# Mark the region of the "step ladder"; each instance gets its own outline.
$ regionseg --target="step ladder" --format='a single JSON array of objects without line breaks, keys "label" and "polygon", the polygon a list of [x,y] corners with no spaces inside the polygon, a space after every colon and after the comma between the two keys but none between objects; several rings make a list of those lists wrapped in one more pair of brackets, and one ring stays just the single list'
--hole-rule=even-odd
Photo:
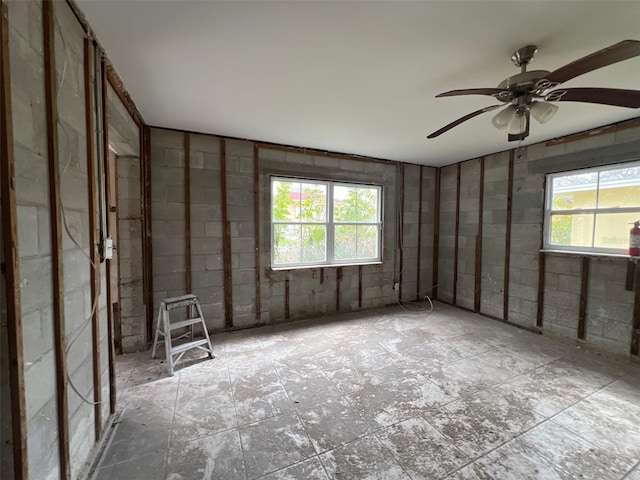
[{"label": "step ladder", "polygon": [[[161,301],[159,309],[152,355],[152,359],[156,358],[156,351],[159,335],[164,337],[167,367],[171,376],[173,376],[175,366],[187,351],[197,348],[208,353],[209,358],[214,358],[211,343],[197,295],[189,294],[183,296],[168,298]],[[169,312],[180,308],[188,308],[188,319],[171,322]],[[197,323],[201,326],[205,338],[199,339],[194,339],[194,327]],[[172,337],[172,331],[189,327],[189,331],[176,337]],[[185,337],[190,337],[189,341],[173,346],[172,342]]]}]

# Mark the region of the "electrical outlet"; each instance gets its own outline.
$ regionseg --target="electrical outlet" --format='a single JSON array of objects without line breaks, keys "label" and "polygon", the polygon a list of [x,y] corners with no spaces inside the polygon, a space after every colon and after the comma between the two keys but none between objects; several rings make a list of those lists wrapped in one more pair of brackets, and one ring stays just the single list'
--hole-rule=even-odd
[{"label": "electrical outlet", "polygon": [[114,247],[112,238],[106,238],[104,241],[104,248],[103,246],[104,258],[107,260],[111,260],[113,257],[113,253]]},{"label": "electrical outlet", "polygon": [[393,285],[393,289],[395,290],[399,290],[399,282],[395,282]]}]

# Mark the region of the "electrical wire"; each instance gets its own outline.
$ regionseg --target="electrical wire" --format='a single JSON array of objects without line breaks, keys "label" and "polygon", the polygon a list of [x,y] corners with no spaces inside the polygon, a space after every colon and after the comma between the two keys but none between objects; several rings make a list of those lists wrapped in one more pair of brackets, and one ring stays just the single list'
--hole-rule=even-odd
[{"label": "electrical wire", "polygon": [[[76,239],[72,233],[67,221],[64,203],[60,189],[58,189],[57,195],[61,208],[61,217],[65,231],[70,240],[76,247],[88,259],[92,272],[98,275],[97,266],[93,260]],[[98,306],[99,296],[95,295],[90,314],[80,329],[68,344],[65,350],[66,365],[69,364],[68,358],[72,347],[88,326],[91,323]],[[54,16],[64,50],[64,62],[60,81],[56,89],[56,97],[58,96],[65,80],[68,63],[68,51],[67,44],[58,17]],[[60,184],[62,184],[63,179],[72,160],[70,135],[64,123],[58,117],[57,124],[64,133],[68,154],[67,160],[60,174]],[[97,405],[102,403],[102,401],[95,402],[85,397],[74,383],[71,374],[67,368],[66,372],[67,382],[82,401],[91,405]],[[89,243],[93,244],[91,238]],[[95,212],[89,212],[90,215]]]}]

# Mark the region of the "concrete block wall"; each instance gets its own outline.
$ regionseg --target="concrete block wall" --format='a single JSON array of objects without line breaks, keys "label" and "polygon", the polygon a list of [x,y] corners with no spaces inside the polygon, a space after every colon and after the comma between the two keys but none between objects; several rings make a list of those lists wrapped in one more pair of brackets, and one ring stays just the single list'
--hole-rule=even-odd
[{"label": "concrete block wall", "polygon": [[423,167],[421,170],[422,180],[422,215],[420,240],[418,246],[420,250],[420,281],[418,287],[421,299],[425,294],[433,297],[433,289],[435,283],[433,275],[434,222],[436,201],[435,197],[436,185],[436,168]]},{"label": "concrete block wall", "polygon": [[186,294],[186,272],[185,209],[184,136],[176,132],[161,131],[153,129],[151,133],[151,170],[152,196],[153,268],[154,306],[157,310],[160,301],[165,298]]},{"label": "concrete block wall", "polygon": [[136,156],[117,156],[118,166],[118,250],[120,270],[120,327],[122,351],[126,353],[145,350],[147,346],[147,339],[143,287],[142,242],[142,216],[140,166],[140,158]]},{"label": "concrete block wall", "polygon": [[[5,472],[11,472],[7,474],[9,478],[13,478],[13,446],[12,425],[11,390],[9,380],[9,363],[8,346],[7,313],[6,285],[4,269],[0,273],[0,471]],[[3,231],[4,225],[0,221],[0,264],[4,265]]]},{"label": "concrete block wall", "polygon": [[403,301],[414,301],[419,291],[417,283],[418,279],[418,251],[419,247],[418,240],[418,231],[420,227],[419,217],[420,213],[420,184],[421,168],[417,165],[404,165],[404,170],[403,177],[404,181],[403,190],[403,212],[402,216],[403,228],[402,256],[403,260],[401,282],[402,287],[401,292]]},{"label": "concrete block wall", "polygon": [[461,163],[460,196],[460,211],[458,241],[458,253],[456,299],[456,304],[468,309],[474,309],[475,279],[476,245],[478,231],[480,187],[480,158]]},{"label": "concrete block wall", "polygon": [[[399,265],[400,250],[395,248],[398,173],[398,165],[302,154],[269,148],[258,148],[259,214],[260,223],[259,244],[260,312],[256,309],[256,249],[254,177],[254,142],[225,139],[226,198],[230,237],[231,286],[233,329],[284,322],[342,311],[376,307],[396,303],[396,296],[391,287],[394,279],[394,254]],[[383,264],[374,265],[282,270],[271,270],[270,175],[293,176],[383,185],[384,210]],[[221,139],[209,135],[189,134],[192,291],[200,297],[208,327],[213,331],[225,329],[225,317],[221,166]],[[164,297],[183,294],[186,290],[185,189],[184,155],[185,133],[160,129],[151,129],[152,216],[154,308]],[[406,165],[405,169],[404,262],[402,297],[414,301],[418,292],[417,278],[419,175],[423,175],[422,227],[425,238],[421,250],[421,284],[427,291],[431,286],[435,173],[434,168]]]},{"label": "concrete block wall", "polygon": [[145,317],[145,305],[143,292],[142,229],[142,199],[140,149],[140,130],[111,86],[107,88],[109,128],[109,142],[117,152],[117,205],[118,227],[117,246],[120,281],[120,296],[118,325],[116,329],[119,333],[122,352],[128,353],[147,349],[147,329]]},{"label": "concrete block wall", "polygon": [[[224,272],[222,242],[223,231],[222,226],[222,198],[220,185],[221,163],[220,159],[221,143],[218,138],[201,135],[190,135],[190,162],[191,238],[192,290],[199,298],[209,330],[217,330],[224,327]],[[154,136],[163,135],[164,131],[155,129],[152,134],[152,146]],[[232,266],[240,267],[240,259],[232,260]],[[153,234],[155,242],[155,229]],[[156,189],[154,184],[152,190]]]},{"label": "concrete block wall", "polygon": [[54,350],[53,335],[51,272],[50,211],[48,179],[48,168],[43,67],[34,69],[33,65],[43,65],[42,11],[40,2],[9,2],[8,7],[10,29],[9,34],[16,185],[16,198],[18,221],[19,262],[21,277],[21,309],[22,315],[27,434],[28,466],[31,478],[55,479],[59,470]]},{"label": "concrete block wall", "polygon": [[503,152],[485,157],[485,162],[483,204],[483,220],[481,296],[481,312],[494,317],[503,318],[504,287],[505,244],[507,215],[508,173],[508,154]]},{"label": "concrete block wall", "polygon": [[[84,31],[67,4],[59,4],[55,11],[56,21],[60,26],[55,32],[58,115],[58,138],[62,218],[66,226],[62,236],[65,331],[67,350],[67,370],[70,381],[89,402],[93,401],[92,342],[91,316],[92,308],[91,285],[91,264],[89,258],[91,250],[88,198],[89,182],[87,174],[84,73]],[[70,436],[70,466],[72,478],[76,476],[88,456],[94,442],[93,406],[82,398],[70,387],[68,393],[68,420]]]},{"label": "concrete block wall", "polygon": [[619,258],[593,258],[590,262],[588,293],[585,333],[587,343],[600,349],[622,355],[628,355],[632,337],[632,323],[634,292],[625,290],[625,273],[628,260]]},{"label": "concrete block wall", "polygon": [[509,294],[508,317],[511,322],[531,328],[536,326],[537,307],[539,250],[542,244],[542,228],[544,220],[544,191],[545,179],[544,175],[531,173],[528,168],[527,159],[523,152],[517,152],[514,156],[512,210],[511,243],[510,247]]},{"label": "concrete block wall", "polygon": [[440,217],[439,232],[438,277],[438,298],[449,303],[453,303],[454,285],[454,268],[455,246],[456,214],[457,182],[457,165],[452,165],[441,168],[440,191]]},{"label": "concrete block wall", "polygon": [[260,323],[256,310],[255,266],[254,163],[254,143],[249,141],[227,140],[225,145],[226,151],[226,178],[227,210],[231,239],[232,292],[233,296],[233,325],[238,328],[242,328]]},{"label": "concrete block wall", "polygon": [[[8,2],[12,119],[13,123],[20,287],[20,299],[23,346],[28,464],[29,478],[59,479],[58,411],[54,335],[51,233],[49,187],[49,166],[46,115],[42,15],[42,2],[34,1]],[[84,32],[66,2],[55,2],[55,75],[58,117],[57,125],[60,184],[63,219],[67,227],[62,234],[62,281],[65,328],[64,335],[68,348],[66,375],[90,403],[93,399],[93,362],[91,316],[92,306],[90,280],[91,265],[88,257],[91,247],[88,202],[89,182],[98,182],[87,175],[84,74]],[[71,476],[76,479],[94,444],[94,408],[78,396],[69,385],[65,420],[69,428],[69,452]],[[99,304],[103,358],[101,362],[103,398],[101,421],[106,422],[109,412],[105,283],[103,274]],[[4,424],[6,403],[3,390],[2,405]],[[3,479],[6,471],[6,461],[2,466]]]},{"label": "concrete block wall", "polygon": [[[393,164],[386,164],[297,153],[265,148],[259,148],[260,208],[261,319],[262,323],[279,323],[338,312],[383,306],[396,303],[396,295],[392,288],[394,276],[394,251],[399,263],[399,250],[395,247],[396,210],[399,206],[397,191],[398,173],[399,167]],[[271,270],[271,245],[270,177],[274,175],[377,184],[383,186],[383,264],[362,266],[362,307],[359,307],[359,266],[353,266],[282,270]],[[415,299],[415,277],[408,268],[403,274],[403,298]],[[405,233],[405,255],[407,246],[417,245],[417,229]],[[405,209],[414,197],[417,202],[417,192],[412,192],[405,204]],[[288,315],[287,310],[286,286],[288,282],[289,288]],[[409,223],[416,221],[409,215]],[[408,289],[406,282],[414,284]],[[409,211],[418,207],[412,205]]]},{"label": "concrete block wall", "polygon": [[[613,158],[640,137],[640,127],[630,127],[555,144],[538,143],[513,151],[513,173],[507,321],[537,330],[539,267],[543,230],[545,174],[613,163],[601,149],[598,156],[589,153],[595,149],[609,148]],[[582,255],[546,253],[541,329],[543,333],[577,341],[588,348],[621,355],[630,355],[633,292],[624,291],[627,259],[600,255],[591,257],[586,299],[587,303],[584,341],[577,338],[580,307]],[[485,156],[481,293],[481,313],[504,320],[504,308],[509,152],[501,152]],[[476,249],[469,243],[478,227],[472,223],[477,214],[476,192],[472,185],[476,178],[474,160],[461,163],[461,188],[457,304],[468,309],[471,290],[467,290],[473,269],[469,269]],[[441,198],[439,298],[451,302],[451,274],[447,271],[454,257],[451,219],[456,217],[452,205],[452,187],[456,165],[442,168]],[[465,185],[474,190],[465,192]]]}]

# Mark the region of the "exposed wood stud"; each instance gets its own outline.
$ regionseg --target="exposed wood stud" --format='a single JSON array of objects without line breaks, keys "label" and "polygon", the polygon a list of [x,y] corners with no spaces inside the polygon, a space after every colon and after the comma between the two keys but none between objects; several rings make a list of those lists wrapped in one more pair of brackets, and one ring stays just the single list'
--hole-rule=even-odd
[{"label": "exposed wood stud", "polygon": [[545,144],[546,146],[550,146],[591,138],[600,135],[619,131],[637,127],[640,126],[640,117],[632,119],[590,130],[548,140]]},{"label": "exposed wood stud", "polygon": [[485,158],[481,156],[480,161],[479,196],[478,217],[478,230],[476,238],[475,253],[474,304],[474,309],[476,312],[480,312],[481,306],[482,282],[482,259],[483,237],[483,220],[484,186],[485,162]]},{"label": "exposed wood stud", "polygon": [[579,308],[578,331],[578,338],[582,340],[586,339],[586,319],[587,301],[589,277],[590,258],[586,256],[582,258],[581,275],[581,286]]},{"label": "exposed wood stud", "polygon": [[53,0],[42,0],[42,10],[44,51],[44,79],[47,137],[47,150],[49,177],[50,222],[52,269],[52,288],[53,298],[52,313],[54,325],[54,338],[58,433],[58,440],[60,471],[60,478],[70,479],[70,464],[69,447],[70,443],[68,419],[68,393],[66,355],[66,337],[64,309],[63,260],[61,204],[58,138],[58,119],[56,91],[55,48],[55,15]]},{"label": "exposed wood stud", "polygon": [[421,269],[422,267],[421,258],[422,242],[421,244],[422,234],[422,223],[423,209],[422,205],[423,201],[423,165],[419,165],[419,189],[418,212],[418,236],[417,263],[416,286],[416,301],[420,301],[421,285]]},{"label": "exposed wood stud", "polygon": [[399,162],[382,159],[346,154],[299,147],[280,145],[262,142],[257,143],[258,148],[261,148],[293,153],[297,153],[321,157],[341,159],[362,161],[363,162],[389,164],[394,164]]},{"label": "exposed wood stud", "polygon": [[405,204],[405,164],[399,164],[399,176],[400,176],[398,197],[400,205],[400,217],[398,223],[398,237],[400,246],[399,257],[399,271],[398,280],[399,286],[397,294],[400,301],[402,300],[403,277],[404,263],[404,247],[403,249],[404,241],[404,226]]},{"label": "exposed wood stud", "polygon": [[143,256],[144,260],[143,273],[143,285],[146,311],[147,343],[151,342],[153,333],[154,307],[153,288],[153,278],[152,261],[153,257],[152,250],[151,181],[151,164],[150,153],[151,147],[150,128],[144,127],[142,131],[141,148],[141,179],[143,231]]},{"label": "exposed wood stud", "polygon": [[[107,291],[107,304],[108,320],[107,322],[109,379],[110,391],[110,413],[115,415],[116,409],[116,390],[115,357],[114,324],[112,301],[112,294],[110,286],[111,270],[111,262],[107,260],[106,265]],[[101,60],[101,78],[102,126],[102,140],[104,169],[105,175],[106,197],[107,213],[114,192],[110,192],[110,181],[111,175],[109,163],[109,144],[108,127],[109,123],[108,96],[107,82],[104,56]]]},{"label": "exposed wood stud", "polygon": [[231,256],[231,243],[230,224],[228,220],[226,178],[226,143],[224,139],[220,139],[220,153],[221,169],[220,173],[221,181],[221,201],[222,215],[223,237],[223,257],[224,279],[224,293],[225,315],[225,328],[232,328],[233,324],[233,308],[232,285]]},{"label": "exposed wood stud", "polygon": [[340,292],[341,284],[343,273],[342,267],[337,267],[336,272],[336,312],[340,312]]},{"label": "exposed wood stud", "polygon": [[26,480],[28,476],[26,411],[24,375],[23,336],[20,297],[20,281],[16,200],[15,193],[15,162],[13,146],[13,130],[11,102],[8,21],[8,6],[3,0],[0,3],[0,186],[2,229],[2,241],[6,295],[7,333],[9,364],[9,387],[11,407],[11,418],[13,457],[13,477],[17,480]]},{"label": "exposed wood stud", "polygon": [[539,253],[538,278],[537,308],[537,313],[536,326],[540,328],[543,326],[544,308],[545,273],[546,263],[546,257],[543,251]]},{"label": "exposed wood stud", "polygon": [[323,284],[324,282],[324,268],[321,268],[320,271],[320,284]]},{"label": "exposed wood stud", "polygon": [[439,238],[440,216],[440,197],[441,175],[441,168],[437,168],[436,171],[435,183],[434,202],[433,251],[432,278],[431,296],[434,301],[438,298],[438,274],[439,252]]},{"label": "exposed wood stud", "polygon": [[634,305],[633,312],[632,326],[633,332],[630,353],[636,356],[639,354],[640,346],[640,264],[635,264],[635,281],[634,279],[635,286]]},{"label": "exposed wood stud", "polygon": [[106,76],[109,84],[112,88],[114,92],[118,97],[125,108],[138,127],[138,128],[142,128],[144,124],[144,121],[134,102],[124,87],[123,83],[120,79],[110,63],[105,59]]},{"label": "exposed wood stud", "polygon": [[459,248],[459,234],[460,212],[460,196],[461,174],[461,162],[457,162],[456,185],[456,202],[455,225],[454,250],[454,261],[453,284],[453,294],[452,303],[455,307],[457,303],[457,294],[458,272]]},{"label": "exposed wood stud", "polygon": [[256,143],[254,145],[254,163],[253,167],[254,179],[254,231],[255,242],[254,246],[255,250],[255,311],[256,319],[259,323],[261,320],[261,280],[260,241],[260,195],[259,180],[260,176],[259,165],[259,149]]},{"label": "exposed wood stud", "polygon": [[[119,212],[119,176],[118,157],[116,154],[114,164],[114,174],[115,180],[114,185],[113,202],[115,206],[116,218],[115,246],[117,247],[114,254],[116,260],[118,280],[117,285],[117,301],[114,305],[115,309],[114,322],[114,343],[115,353],[122,354],[122,337],[121,292],[121,284],[120,280],[121,274],[121,262],[119,249],[120,243]],[[114,373],[115,371],[115,363],[114,365]]]},{"label": "exposed wood stud", "polygon": [[90,274],[92,314],[91,320],[92,324],[92,363],[94,414],[94,432],[96,441],[100,438],[102,430],[102,393],[100,355],[100,337],[99,308],[93,308],[98,300],[100,289],[100,263],[97,252],[98,238],[98,231],[96,219],[96,198],[95,185],[97,181],[96,175],[94,129],[94,107],[93,100],[94,90],[93,76],[94,55],[93,44],[91,40],[85,37],[84,42],[84,71],[85,117],[86,150],[87,162],[88,192],[89,226],[89,234],[91,266]]},{"label": "exposed wood stud", "polygon": [[634,274],[636,266],[635,262],[631,260],[627,262],[627,267],[625,283],[625,290],[628,291],[633,291],[634,279]]},{"label": "exposed wood stud", "polygon": [[507,209],[505,241],[505,257],[504,276],[503,299],[503,319],[508,322],[509,312],[509,295],[510,273],[511,236],[512,216],[513,179],[514,173],[514,150],[509,150],[508,173]]},{"label": "exposed wood stud", "polygon": [[362,286],[363,266],[359,264],[358,269],[358,307],[362,309]]},{"label": "exposed wood stud", "polygon": [[190,151],[190,135],[186,132],[184,135],[184,149],[185,175],[184,179],[185,185],[185,245],[186,289],[187,293],[192,293],[192,284],[191,233],[191,196]]},{"label": "exposed wood stud", "polygon": [[290,298],[289,287],[289,280],[287,277],[285,280],[285,319],[289,319],[290,317],[290,313],[289,302]]}]

